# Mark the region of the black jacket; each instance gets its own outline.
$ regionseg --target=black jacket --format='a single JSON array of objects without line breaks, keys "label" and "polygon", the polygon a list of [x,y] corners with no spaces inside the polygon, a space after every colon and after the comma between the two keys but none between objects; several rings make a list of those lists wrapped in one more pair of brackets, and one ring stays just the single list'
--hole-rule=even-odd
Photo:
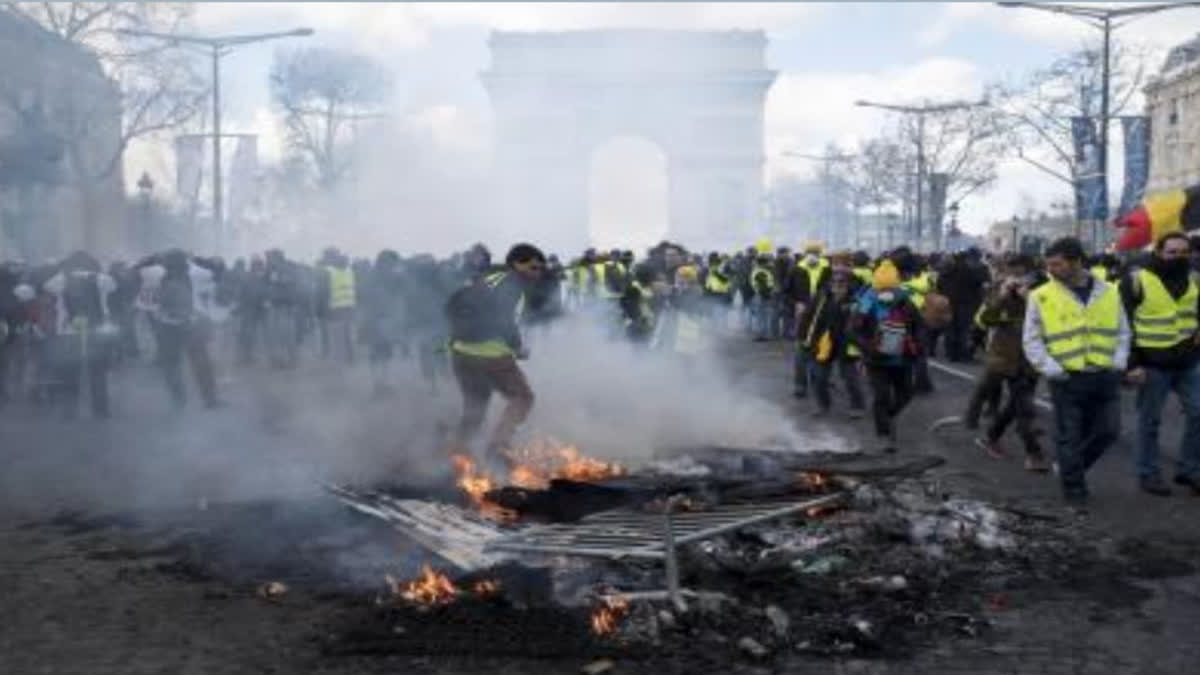
[{"label": "black jacket", "polygon": [[[1135,317],[1137,308],[1144,297],[1139,284],[1134,282],[1135,272],[1124,276],[1118,284],[1123,304],[1130,324],[1134,329],[1134,343],[1131,349],[1128,367],[1130,369],[1142,366],[1168,370],[1186,370],[1200,361],[1200,351],[1194,339],[1183,341],[1169,348],[1161,349],[1151,349],[1141,348],[1136,345],[1136,336]],[[1173,299],[1177,300],[1187,292],[1188,286],[1186,282],[1173,283],[1163,279],[1164,286]],[[1199,301],[1197,310],[1200,311]]]},{"label": "black jacket", "polygon": [[446,303],[446,314],[450,323],[452,339],[467,342],[503,341],[514,350],[521,350],[522,342],[517,320],[517,310],[525,295],[525,284],[516,273],[510,270],[489,273],[457,290]]}]

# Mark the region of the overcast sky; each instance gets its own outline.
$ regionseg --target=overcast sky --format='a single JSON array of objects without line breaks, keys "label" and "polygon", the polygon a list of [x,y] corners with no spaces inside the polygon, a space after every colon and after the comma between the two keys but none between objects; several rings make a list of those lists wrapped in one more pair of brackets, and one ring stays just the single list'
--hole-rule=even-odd
[{"label": "overcast sky", "polygon": [[[197,30],[214,33],[239,33],[312,26],[317,34],[290,42],[353,48],[367,53],[394,71],[403,109],[427,121],[438,142],[466,150],[486,148],[489,142],[490,107],[477,76],[490,62],[486,41],[489,30],[560,30],[615,27],[643,27],[693,29],[764,29],[769,36],[768,67],[781,72],[766,101],[768,173],[810,173],[813,168],[780,154],[787,149],[818,153],[829,140],[848,145],[878,133],[886,122],[883,113],[853,107],[855,98],[907,102],[975,97],[985,81],[1027,72],[1099,36],[1099,32],[1075,20],[1032,10],[1008,10],[985,3],[948,3],[506,4],[277,3],[198,3],[195,20]],[[245,46],[224,60],[223,85],[225,126],[233,131],[260,133],[264,158],[278,153],[278,138],[268,100],[267,75],[275,44]],[[1026,192],[1041,206],[1068,196],[1063,185],[1016,160],[1004,164],[997,187],[962,204],[960,220],[970,231],[982,231],[988,223],[1011,216]],[[1157,48],[1159,60],[1166,49],[1195,35],[1200,28],[1200,9],[1182,9],[1140,19],[1121,29],[1120,39]],[[136,177],[145,167],[165,182],[171,181],[166,154],[144,147],[131,154],[128,172]],[[1120,160],[1114,153],[1114,191],[1119,192]]]}]

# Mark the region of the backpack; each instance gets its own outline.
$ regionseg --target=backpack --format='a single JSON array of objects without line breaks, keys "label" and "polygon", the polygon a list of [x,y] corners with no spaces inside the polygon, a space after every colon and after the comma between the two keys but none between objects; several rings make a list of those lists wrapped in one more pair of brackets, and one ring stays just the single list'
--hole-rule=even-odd
[{"label": "backpack", "polygon": [[190,280],[186,277],[167,276],[161,282],[158,293],[158,311],[160,316],[165,322],[173,324],[188,323],[192,318],[195,310],[193,293]]},{"label": "backpack", "polygon": [[444,311],[449,324],[451,339],[455,341],[477,342],[493,339],[497,336],[489,328],[487,318],[490,310],[491,290],[481,279],[460,287],[454,291],[446,302]]},{"label": "backpack", "polygon": [[932,292],[926,294],[922,314],[925,325],[932,330],[941,330],[949,326],[953,318],[952,306],[948,298],[940,293]]},{"label": "backpack", "polygon": [[876,301],[873,311],[875,318],[875,333],[872,339],[876,351],[879,355],[889,357],[905,357],[914,356],[918,353],[915,336],[911,334],[903,309],[903,304],[885,305]]},{"label": "backpack", "polygon": [[72,272],[65,275],[66,279],[62,297],[63,305],[68,319],[85,318],[91,321],[99,322],[101,305],[99,288],[94,274],[81,274]]}]

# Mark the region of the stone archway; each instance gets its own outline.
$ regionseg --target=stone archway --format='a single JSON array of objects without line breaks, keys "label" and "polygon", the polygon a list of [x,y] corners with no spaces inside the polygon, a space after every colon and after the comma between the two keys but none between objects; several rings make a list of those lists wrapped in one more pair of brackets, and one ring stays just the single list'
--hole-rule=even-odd
[{"label": "stone archway", "polygon": [[493,61],[491,69],[481,74],[495,115],[495,160],[500,228],[513,235],[536,235],[553,249],[569,254],[584,247],[587,239],[589,158],[595,146],[614,136],[643,137],[662,148],[667,158],[669,193],[669,237],[692,246],[726,248],[742,244],[744,225],[759,220],[763,187],[763,105],[776,73],[765,68],[766,37],[762,31],[722,31],[597,30],[554,33],[493,33],[489,42]]},{"label": "stone archway", "polygon": [[590,153],[588,171],[588,224],[589,246],[604,250],[616,247],[641,251],[648,249],[668,235],[669,223],[669,189],[667,160],[663,149],[645,139],[627,136],[616,136],[602,142]]}]

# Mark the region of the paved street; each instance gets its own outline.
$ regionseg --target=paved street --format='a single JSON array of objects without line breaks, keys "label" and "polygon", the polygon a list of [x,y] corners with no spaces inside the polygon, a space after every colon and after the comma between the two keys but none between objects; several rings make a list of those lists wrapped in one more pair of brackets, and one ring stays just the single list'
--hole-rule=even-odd
[{"label": "paved street", "polygon": [[[311,477],[288,476],[289,464],[313,466],[312,457],[330,452],[330,470],[365,469],[339,465],[335,457],[341,433],[357,448],[379,445],[399,428],[385,405],[360,407],[361,424],[328,428],[343,401],[325,406],[325,437],[315,436],[308,402],[294,410],[297,399],[270,398],[284,383],[245,375],[227,380],[231,404],[198,430],[199,410],[164,418],[151,388],[131,386],[130,419],[69,425],[31,418],[14,408],[3,413],[0,435],[7,454],[4,527],[0,531],[0,570],[8,613],[23,618],[0,627],[0,656],[4,672],[93,673],[189,672],[395,672],[462,673],[577,672],[580,662],[500,660],[472,663],[454,659],[332,659],[322,657],[314,642],[344,607],[299,585],[277,604],[256,597],[251,579],[207,578],[177,564],[178,554],[160,539],[168,528],[213,527],[187,515],[200,500],[293,499],[298,513],[322,497],[295,489]],[[1200,615],[1200,579],[1193,565],[1200,547],[1194,497],[1151,498],[1136,492],[1128,474],[1130,446],[1125,442],[1096,469],[1094,510],[1079,526],[1094,533],[1096,544],[1145,578],[1115,587],[1108,576],[1081,576],[1078,587],[1037,596],[999,591],[989,614],[995,629],[976,639],[951,640],[903,661],[783,660],[778,667],[789,673],[1187,673],[1198,655],[1191,633]],[[966,433],[953,430],[931,437],[927,424],[963,405],[970,383],[943,373],[936,375],[937,395],[920,399],[906,415],[901,437],[906,452],[938,452],[950,461],[938,474],[946,492],[1073,518],[1059,507],[1053,479],[1025,474],[1017,461],[991,461],[974,447]],[[780,345],[747,345],[736,344],[731,364],[742,376],[735,390],[782,401],[806,425],[809,404],[792,402]],[[361,396],[361,388],[311,368],[285,385],[305,401]],[[133,510],[157,512],[160,527],[123,527],[120,521],[88,523],[85,516]],[[868,425],[833,420],[827,430],[854,439],[867,438]],[[261,473],[233,482],[224,471],[231,466],[258,466]],[[260,458],[249,465],[230,456],[249,452]],[[617,672],[640,672],[637,663],[619,663]],[[62,517],[64,507],[83,510],[75,519]],[[150,372],[122,376],[143,384]],[[276,528],[296,527],[273,515]],[[245,533],[229,531],[231,546]],[[757,672],[743,663],[731,672]],[[453,401],[440,402],[453,415]]]}]

